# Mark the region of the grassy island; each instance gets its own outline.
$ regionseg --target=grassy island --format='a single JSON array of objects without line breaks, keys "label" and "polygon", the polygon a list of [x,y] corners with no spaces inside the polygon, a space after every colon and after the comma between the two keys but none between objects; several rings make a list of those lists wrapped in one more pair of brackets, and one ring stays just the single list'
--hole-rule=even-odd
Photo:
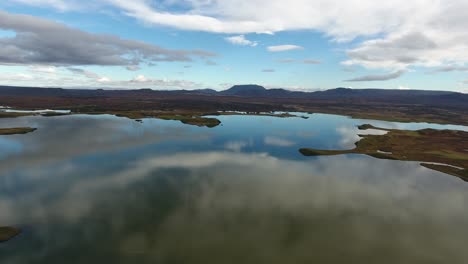
[{"label": "grassy island", "polygon": [[16,236],[21,232],[19,229],[12,227],[0,227],[0,242],[5,242],[11,239]]},{"label": "grassy island", "polygon": [[379,128],[368,124],[359,126],[360,130],[375,129],[387,131],[385,135],[358,135],[363,138],[356,143],[356,148],[349,150],[320,150],[308,148],[303,148],[298,151],[306,156],[316,156],[350,154],[363,154],[382,159],[387,159],[407,161],[420,161],[422,166],[441,172],[456,176],[468,182],[468,132],[449,130],[424,129],[415,131]]},{"label": "grassy island", "polygon": [[0,131],[0,135],[7,135],[24,134],[29,133],[34,131],[38,129],[34,128],[26,127],[20,127],[18,128],[1,128]]},{"label": "grassy island", "polygon": [[176,120],[181,122],[185,124],[193,125],[201,127],[208,127],[210,128],[218,126],[222,122],[215,118],[203,117],[204,113],[190,112],[172,112],[150,111],[112,111],[114,112],[92,113],[93,114],[111,114],[120,117],[124,117],[136,120],[141,123],[143,118],[156,118],[166,120]]}]

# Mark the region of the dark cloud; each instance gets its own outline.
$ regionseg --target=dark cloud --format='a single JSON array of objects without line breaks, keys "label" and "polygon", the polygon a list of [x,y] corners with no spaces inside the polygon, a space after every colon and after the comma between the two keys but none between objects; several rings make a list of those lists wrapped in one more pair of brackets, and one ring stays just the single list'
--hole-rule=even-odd
[{"label": "dark cloud", "polygon": [[404,74],[406,72],[404,71],[398,71],[393,73],[380,75],[368,75],[355,78],[347,80],[344,81],[348,82],[357,82],[376,81],[384,81],[398,78]]},{"label": "dark cloud", "polygon": [[275,72],[275,69],[263,69],[262,72],[270,73]]},{"label": "dark cloud", "polygon": [[0,64],[44,64],[64,66],[73,65],[137,65],[142,62],[169,61],[191,61],[193,57],[205,58],[215,56],[214,53],[202,50],[175,50],[163,48],[158,46],[139,41],[124,39],[114,35],[88,33],[56,22],[28,15],[12,14],[0,10],[0,29],[13,31],[17,34],[13,37],[6,37],[0,38]]}]

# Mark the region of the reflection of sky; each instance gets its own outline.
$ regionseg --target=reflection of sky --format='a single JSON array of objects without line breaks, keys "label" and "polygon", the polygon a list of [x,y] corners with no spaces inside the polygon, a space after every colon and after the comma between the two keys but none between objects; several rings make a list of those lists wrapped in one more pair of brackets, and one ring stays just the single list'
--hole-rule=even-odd
[{"label": "reflection of sky", "polygon": [[25,231],[22,235],[0,247],[0,263],[63,263],[63,259],[72,259],[79,263],[251,263],[334,263],[370,261],[374,263],[461,263],[468,258],[464,245],[468,242],[468,231],[463,228],[468,222],[468,186],[458,179],[423,168],[416,163],[382,160],[359,155],[311,158],[302,157],[296,150],[303,146],[343,146],[344,138],[356,135],[355,120],[325,115],[315,115],[310,119],[281,119],[266,117],[221,117],[223,125],[213,129],[183,125],[175,121],[145,120],[143,124],[127,119],[108,116],[88,116],[8,119],[8,125],[35,123],[41,129],[29,134],[0,138],[0,148],[19,143],[21,154],[12,154],[0,160],[0,225],[20,225]]}]

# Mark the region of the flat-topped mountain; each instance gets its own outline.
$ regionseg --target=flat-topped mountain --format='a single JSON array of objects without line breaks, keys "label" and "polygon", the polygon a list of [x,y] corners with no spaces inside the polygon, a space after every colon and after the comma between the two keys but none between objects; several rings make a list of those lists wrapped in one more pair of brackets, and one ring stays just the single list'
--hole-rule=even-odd
[{"label": "flat-topped mountain", "polygon": [[262,96],[268,93],[268,90],[262,86],[256,85],[235,85],[228,89],[220,92],[220,94],[224,95],[245,96]]}]

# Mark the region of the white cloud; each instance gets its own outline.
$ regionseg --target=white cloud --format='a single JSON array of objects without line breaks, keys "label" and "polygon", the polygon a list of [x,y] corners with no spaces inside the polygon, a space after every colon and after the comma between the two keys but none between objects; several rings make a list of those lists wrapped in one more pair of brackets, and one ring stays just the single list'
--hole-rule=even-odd
[{"label": "white cloud", "polygon": [[[402,69],[413,66],[433,67],[446,65],[447,63],[468,62],[468,32],[466,28],[468,21],[466,14],[468,7],[468,1],[464,0],[439,1],[433,0],[393,0],[384,2],[372,0],[291,0],[286,3],[282,0],[234,0],[230,1],[214,0],[197,0],[171,1],[175,4],[183,2],[190,9],[184,13],[171,13],[158,10],[146,0],[138,0],[130,2],[122,0],[108,0],[114,5],[124,10],[126,14],[148,23],[174,27],[186,30],[198,30],[221,33],[271,33],[292,30],[317,30],[337,41],[349,41],[364,35],[368,40],[360,43],[348,52],[347,65],[359,65],[371,68]],[[260,6],[262,11],[257,11]]]},{"label": "white cloud", "polygon": [[62,11],[66,11],[72,9],[78,8],[78,6],[73,3],[70,3],[73,1],[55,0],[12,0],[12,2],[15,2],[28,5],[41,7],[42,6],[50,6],[58,10]]},{"label": "white cloud", "polygon": [[264,143],[267,145],[281,147],[287,147],[295,145],[297,143],[281,138],[272,136],[268,136],[264,138]]},{"label": "white cloud", "polygon": [[139,75],[137,76],[131,81],[136,82],[148,82],[149,80],[143,75]]},{"label": "white cloud", "polygon": [[[282,0],[178,0],[164,1],[164,4],[155,4],[155,0],[98,0],[101,4],[110,5],[121,10],[123,14],[148,24],[171,27],[184,30],[190,30],[229,34],[270,33],[295,30],[311,30],[323,33],[334,41],[350,41],[362,36],[365,41],[358,41],[347,53],[349,57],[343,64],[348,65],[358,65],[370,68],[381,68],[398,70],[416,66],[429,67],[439,67],[462,64],[468,62],[468,32],[466,28],[468,17],[465,12],[468,8],[468,0],[415,0],[411,1],[403,0],[378,1],[372,0],[290,0],[286,3]],[[66,1],[54,0],[15,0],[19,2],[65,9],[70,7],[70,2],[76,5],[77,1],[67,1],[66,8],[61,7]],[[178,6],[184,6],[184,11],[172,11]]]},{"label": "white cloud", "polygon": [[34,77],[31,75],[23,73],[17,73],[10,77],[13,79],[14,79],[22,81],[28,81],[33,79]]},{"label": "white cloud", "polygon": [[403,85],[401,85],[397,88],[400,90],[409,90],[412,89],[408,87]]},{"label": "white cloud", "polygon": [[100,83],[109,83],[113,81],[109,78],[107,77],[106,77],[101,77],[97,79],[97,82]]},{"label": "white cloud", "polygon": [[251,140],[249,141],[229,141],[224,144],[224,148],[231,151],[238,152],[247,147],[249,147],[253,145],[253,141]]},{"label": "white cloud", "polygon": [[232,44],[236,45],[245,46],[249,46],[254,47],[258,45],[258,42],[246,39],[244,35],[240,35],[236,36],[226,37],[225,40]]},{"label": "white cloud", "polygon": [[37,65],[33,65],[29,67],[32,72],[44,73],[49,74],[55,74],[57,72],[57,68],[54,66],[45,66]]},{"label": "white cloud", "polygon": [[[59,67],[56,74],[46,74],[39,72],[35,72],[31,71],[27,73],[0,73],[0,78],[3,82],[2,85],[18,85],[48,87],[81,88],[90,88],[101,87],[119,89],[137,89],[141,88],[164,89],[194,89],[204,87],[202,84],[187,80],[173,79],[164,79],[151,78],[144,75],[138,75],[130,79],[115,79],[87,70],[79,68],[67,67],[62,70]],[[73,74],[63,74],[67,71]]]},{"label": "white cloud", "polygon": [[277,46],[268,46],[267,49],[268,51],[273,52],[279,52],[295,50],[300,50],[304,49],[303,47],[296,45],[279,45]]}]

